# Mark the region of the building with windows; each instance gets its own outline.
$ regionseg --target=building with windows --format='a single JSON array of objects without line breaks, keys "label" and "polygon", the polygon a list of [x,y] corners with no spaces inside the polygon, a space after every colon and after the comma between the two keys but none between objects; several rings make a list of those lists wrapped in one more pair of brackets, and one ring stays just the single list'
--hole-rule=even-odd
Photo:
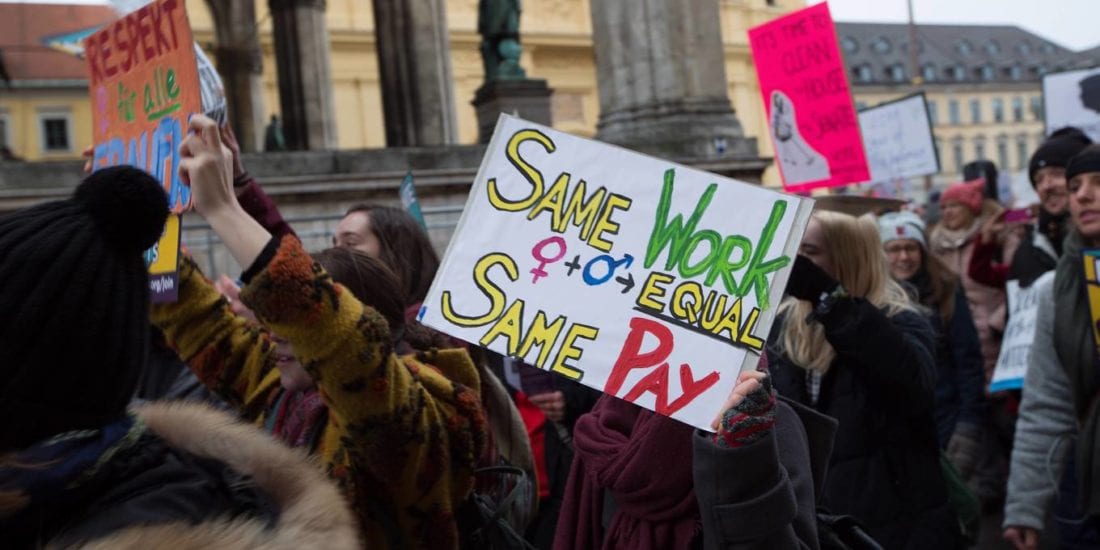
[{"label": "building with windows", "polygon": [[[75,158],[92,135],[84,62],[47,44],[53,37],[77,36],[115,18],[107,6],[86,6],[0,3],[0,31],[21,41],[17,49],[3,48],[0,54],[15,79],[14,89],[0,88],[0,123],[14,140],[10,146],[15,155],[29,160]],[[583,136],[593,136],[600,116],[590,0],[548,0],[523,3],[521,26],[523,50],[522,64],[530,77],[545,79],[554,91],[551,107],[554,127]],[[327,0],[323,4],[323,27],[329,43],[328,56],[335,116],[334,141],[338,149],[378,148],[387,146],[378,51],[380,33],[372,0]],[[243,0],[184,0],[196,39],[224,73],[232,57],[246,57],[255,68],[254,121],[260,135],[271,114],[281,114],[274,28],[277,19],[268,0],[255,0],[247,22],[228,33],[238,45],[218,45],[218,15],[209,8],[232,10]],[[757,138],[761,156],[771,157],[771,147],[746,33],[747,29],[804,6],[805,0],[714,0],[719,3],[729,98],[746,135]],[[449,71],[453,93],[454,143],[474,143],[477,139],[477,119],[471,102],[484,77],[477,30],[477,0],[438,1],[447,33]],[[258,45],[258,55],[240,49],[253,39]],[[222,12],[223,25],[235,23]]]},{"label": "building with windows", "polygon": [[984,159],[994,161],[1003,172],[1026,170],[1028,159],[1044,136],[1041,87],[1041,75],[1073,67],[1087,52],[1076,53],[1016,26],[936,25],[916,25],[916,52],[911,51],[910,26],[902,24],[849,23],[839,22],[837,29],[849,71],[849,78],[858,107],[867,107],[921,91],[925,92],[942,169],[937,181],[952,181],[961,177],[962,166],[972,160]]},{"label": "building with windows", "polygon": [[92,126],[85,63],[67,50],[89,32],[114,18],[114,12],[107,6],[40,4],[0,4],[0,35],[5,37],[0,50],[0,158],[20,158],[30,160],[42,160],[76,158],[90,140]]}]

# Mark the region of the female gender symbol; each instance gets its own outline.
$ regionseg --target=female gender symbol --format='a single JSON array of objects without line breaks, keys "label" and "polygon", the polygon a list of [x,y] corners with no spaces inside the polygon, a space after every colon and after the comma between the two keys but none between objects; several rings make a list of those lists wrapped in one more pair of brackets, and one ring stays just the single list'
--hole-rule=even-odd
[{"label": "female gender symbol", "polygon": [[[552,236],[541,241],[532,248],[532,255],[536,260],[540,261],[540,265],[530,271],[534,275],[532,284],[536,284],[539,278],[549,275],[544,269],[547,264],[557,262],[566,254],[567,248],[565,240],[559,236]],[[557,254],[552,257],[544,255],[545,247],[551,244],[555,244],[558,248]]]}]

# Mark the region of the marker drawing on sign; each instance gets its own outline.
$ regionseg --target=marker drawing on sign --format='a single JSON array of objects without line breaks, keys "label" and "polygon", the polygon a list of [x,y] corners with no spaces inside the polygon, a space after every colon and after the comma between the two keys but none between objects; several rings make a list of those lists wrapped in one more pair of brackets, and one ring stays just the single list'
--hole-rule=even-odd
[{"label": "marker drawing on sign", "polygon": [[794,184],[828,179],[830,175],[828,163],[825,157],[812,148],[803,138],[798,127],[794,103],[781,91],[777,90],[772,92],[771,114],[771,128],[776,141],[777,155],[783,166],[783,174],[787,183]]},{"label": "marker drawing on sign", "polygon": [[[425,324],[495,352],[707,430],[742,370],[755,366],[776,315],[775,311],[801,236],[812,210],[812,201],[771,191],[502,115],[490,143],[464,212],[421,311]],[[811,140],[812,150],[833,161]]]}]

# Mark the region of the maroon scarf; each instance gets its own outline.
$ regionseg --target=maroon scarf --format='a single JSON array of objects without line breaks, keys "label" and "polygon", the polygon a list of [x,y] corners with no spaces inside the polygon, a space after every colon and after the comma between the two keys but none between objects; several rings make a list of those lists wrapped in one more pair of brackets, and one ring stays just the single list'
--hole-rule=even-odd
[{"label": "maroon scarf", "polygon": [[268,429],[278,439],[291,447],[297,448],[302,447],[311,453],[319,440],[320,435],[326,426],[328,409],[316,388],[301,392],[290,392],[283,390],[267,422]]},{"label": "maroon scarf", "polygon": [[[618,399],[604,395],[592,411],[577,421],[574,434],[575,455],[556,533],[554,549],[561,550],[576,548],[689,549],[700,532],[700,515],[693,487],[693,429],[689,426]],[[603,527],[605,490],[618,506],[605,533]]]}]

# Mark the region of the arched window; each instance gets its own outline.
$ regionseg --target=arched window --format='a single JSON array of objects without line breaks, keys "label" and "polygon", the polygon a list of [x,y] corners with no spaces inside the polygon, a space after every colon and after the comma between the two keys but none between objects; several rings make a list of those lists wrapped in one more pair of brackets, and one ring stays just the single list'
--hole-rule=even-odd
[{"label": "arched window", "polygon": [[859,44],[857,40],[850,36],[846,36],[841,40],[841,45],[844,51],[849,54],[856,54],[859,50]]},{"label": "arched window", "polygon": [[861,82],[866,83],[872,82],[873,76],[870,66],[866,64],[862,64],[857,66],[855,71],[857,80]]},{"label": "arched window", "polygon": [[875,39],[871,44],[871,48],[875,53],[880,54],[887,54],[892,50],[892,46],[888,39],[884,37],[880,36]]},{"label": "arched window", "polygon": [[889,67],[887,71],[889,76],[892,81],[897,82],[904,82],[906,79],[906,72],[904,66],[900,64],[894,64]]},{"label": "arched window", "polygon": [[922,75],[923,79],[927,82],[933,82],[937,80],[937,74],[935,66],[931,64],[927,64],[922,67]]},{"label": "arched window", "polygon": [[985,52],[990,55],[997,55],[1001,53],[1001,49],[999,44],[995,40],[991,40],[985,43],[984,48]]},{"label": "arched window", "polygon": [[956,49],[959,54],[965,55],[969,55],[973,53],[973,46],[969,41],[963,40],[956,45]]}]

